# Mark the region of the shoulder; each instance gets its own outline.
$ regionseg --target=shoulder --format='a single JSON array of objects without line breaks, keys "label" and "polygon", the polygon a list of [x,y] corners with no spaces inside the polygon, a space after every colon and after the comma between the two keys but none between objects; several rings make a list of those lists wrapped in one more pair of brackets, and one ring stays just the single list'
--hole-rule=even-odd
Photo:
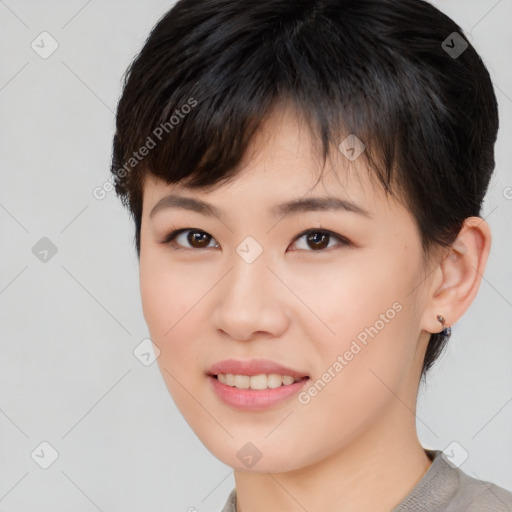
[{"label": "shoulder", "polygon": [[505,489],[493,483],[486,481],[477,479],[470,476],[459,469],[458,471],[459,481],[459,487],[453,501],[456,506],[454,510],[464,510],[467,512],[512,512],[512,492]]},{"label": "shoulder", "polygon": [[495,484],[489,482],[473,479],[478,483],[473,485],[478,489],[467,504],[466,512],[512,512],[512,492],[509,491]]},{"label": "shoulder", "polygon": [[392,512],[429,512],[433,511],[454,512],[512,512],[512,492],[505,489],[493,483],[475,478],[469,475],[458,466],[453,465],[449,456],[445,456],[441,450],[425,450],[433,462],[425,474],[414,488],[398,506],[394,508]]}]

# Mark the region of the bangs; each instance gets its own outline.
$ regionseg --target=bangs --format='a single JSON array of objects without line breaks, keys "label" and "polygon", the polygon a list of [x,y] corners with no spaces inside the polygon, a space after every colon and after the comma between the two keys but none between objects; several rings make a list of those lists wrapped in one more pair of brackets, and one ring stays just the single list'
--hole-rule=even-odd
[{"label": "bangs", "polygon": [[[361,41],[366,37],[364,26],[359,32],[349,28],[353,21],[346,19],[347,30],[330,26],[329,15],[324,18],[322,39],[318,39],[315,27],[315,12],[306,8],[290,10],[290,6],[283,2],[280,23],[264,14],[258,30],[245,30],[242,23],[233,22],[232,3],[209,14],[201,5],[200,23],[194,28],[194,39],[176,30],[149,37],[147,44],[126,72],[124,98],[118,108],[125,113],[114,142],[120,150],[114,154],[113,168],[122,173],[123,179],[118,181],[119,193],[142,188],[144,176],[150,174],[170,184],[180,183],[191,188],[210,189],[236,177],[238,166],[253,136],[272,109],[290,104],[309,128],[324,164],[328,154],[350,134],[356,135],[366,147],[361,156],[385,190],[389,191],[397,145],[409,119],[410,101],[422,116],[428,115],[429,105],[421,105],[422,85],[415,77],[400,76],[395,55],[376,52]],[[146,157],[134,158],[141,148],[147,148]],[[348,56],[355,52],[364,69]],[[179,12],[172,22],[180,28]],[[212,30],[212,26],[222,26],[221,34]],[[165,56],[157,50],[166,47]],[[144,92],[144,104],[139,100]],[[434,140],[421,143],[435,144]]]}]

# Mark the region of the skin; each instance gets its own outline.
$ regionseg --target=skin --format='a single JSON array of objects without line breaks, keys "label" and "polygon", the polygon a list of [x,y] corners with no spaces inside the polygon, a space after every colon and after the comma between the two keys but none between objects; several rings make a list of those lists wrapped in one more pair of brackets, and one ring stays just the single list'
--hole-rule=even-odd
[{"label": "skin", "polygon": [[[432,464],[417,438],[415,410],[422,363],[430,333],[443,330],[435,315],[442,313],[451,326],[467,311],[479,288],[491,244],[490,226],[480,217],[467,218],[452,251],[435,251],[427,269],[423,265],[420,237],[412,216],[405,208],[373,184],[361,157],[352,162],[336,151],[322,180],[317,184],[321,163],[310,135],[291,109],[282,107],[269,115],[252,141],[235,180],[210,191],[198,191],[179,185],[168,185],[151,177],[144,183],[140,262],[140,284],[144,316],[152,339],[161,351],[157,360],[170,394],[189,425],[211,453],[234,470],[238,512],[390,511],[410,492]],[[205,373],[213,363],[227,358],[244,359],[264,357],[304,372],[317,382],[364,329],[375,324],[397,302],[402,308],[308,404],[299,403],[296,396],[268,410],[244,412],[224,404],[212,390]],[[305,211],[279,219],[270,215],[271,206],[293,198],[327,196],[347,198],[370,212],[371,218],[344,211]],[[224,210],[225,219],[176,208],[161,209],[150,219],[151,207],[170,192],[201,199]],[[174,240],[174,246],[189,249],[180,251],[160,242],[172,229],[195,228],[212,236],[195,245],[185,233]],[[321,249],[298,235],[304,230],[323,228],[350,240],[349,246],[331,237]],[[236,247],[250,234],[261,246],[264,252],[250,265],[237,254]],[[249,469],[236,455],[247,442],[253,443],[263,456]]]}]

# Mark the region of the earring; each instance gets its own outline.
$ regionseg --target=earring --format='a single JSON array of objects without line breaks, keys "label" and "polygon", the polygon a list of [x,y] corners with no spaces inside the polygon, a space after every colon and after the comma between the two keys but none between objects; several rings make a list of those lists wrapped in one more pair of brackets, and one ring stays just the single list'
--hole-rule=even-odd
[{"label": "earring", "polygon": [[447,325],[445,325],[445,319],[443,315],[439,314],[437,316],[437,320],[442,323],[443,327],[443,329],[442,333],[444,337],[449,338],[451,335],[451,327]]}]

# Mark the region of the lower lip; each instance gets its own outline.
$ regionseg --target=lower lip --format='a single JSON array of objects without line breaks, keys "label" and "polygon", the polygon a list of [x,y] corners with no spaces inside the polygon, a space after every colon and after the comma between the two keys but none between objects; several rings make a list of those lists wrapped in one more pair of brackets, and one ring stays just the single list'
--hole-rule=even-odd
[{"label": "lower lip", "polygon": [[283,385],[277,388],[268,388],[263,390],[241,389],[221,383],[218,379],[212,376],[208,376],[209,379],[217,396],[225,403],[238,409],[247,410],[264,410],[274,405],[282,403],[294,395],[296,395],[300,390],[310,379],[304,379],[289,385]]}]

